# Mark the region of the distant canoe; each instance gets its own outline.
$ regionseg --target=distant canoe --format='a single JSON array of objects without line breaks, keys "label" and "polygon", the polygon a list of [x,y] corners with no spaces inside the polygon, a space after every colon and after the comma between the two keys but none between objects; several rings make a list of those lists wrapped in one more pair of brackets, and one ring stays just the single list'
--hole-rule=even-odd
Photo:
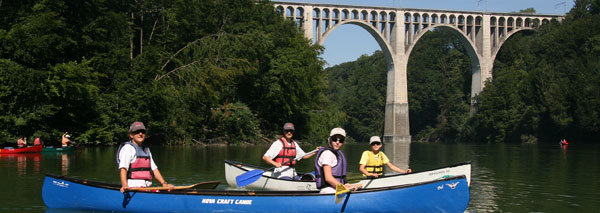
[{"label": "distant canoe", "polygon": [[12,147],[8,148],[4,148],[0,149],[0,153],[4,154],[8,154],[27,153],[39,153],[42,151],[43,147],[43,145],[34,145],[36,146],[31,146],[20,148],[14,148]]},{"label": "distant canoe", "polygon": [[[261,170],[265,171],[258,180],[243,187],[248,189],[267,190],[308,190],[317,191],[315,180],[288,180],[275,178],[271,177],[273,171],[266,171],[267,168],[251,165],[229,160],[225,160],[225,173],[227,184],[233,187],[237,187],[236,177],[252,170]],[[425,181],[430,181],[440,179],[447,177],[465,175],[468,185],[470,185],[471,167],[470,161],[458,164],[420,172],[416,172],[405,174],[396,174],[386,175],[380,178],[366,179],[359,179],[360,183],[366,188],[374,188],[417,183]],[[306,176],[306,173],[297,173],[301,176]]]},{"label": "distant canoe", "polygon": [[61,152],[74,151],[78,149],[78,146],[74,146],[60,147],[46,146],[48,147],[43,147],[42,153],[43,152]]},{"label": "distant canoe", "polygon": [[42,198],[47,207],[51,209],[66,209],[94,211],[143,212],[345,212],[463,212],[468,205],[470,197],[469,190],[465,176],[460,176],[412,184],[354,191],[347,194],[336,204],[335,194],[320,194],[315,191],[251,191],[229,190],[182,190],[154,192],[132,192],[120,193],[118,184],[111,184],[55,175],[46,175],[42,190]]}]

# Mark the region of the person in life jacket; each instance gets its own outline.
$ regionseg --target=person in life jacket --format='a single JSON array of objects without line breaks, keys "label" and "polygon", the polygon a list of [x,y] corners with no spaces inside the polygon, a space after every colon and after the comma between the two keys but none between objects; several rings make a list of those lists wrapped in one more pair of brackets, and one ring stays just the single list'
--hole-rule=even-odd
[{"label": "person in life jacket", "polygon": [[336,186],[339,184],[343,184],[345,188],[357,190],[360,188],[360,184],[350,184],[346,182],[347,162],[344,153],[340,150],[345,140],[346,134],[345,130],[341,128],[335,128],[331,130],[328,140],[328,147],[319,149],[316,157],[315,164],[316,184],[319,189],[321,194],[328,194],[336,192]]},{"label": "person in life jacket", "polygon": [[384,175],[383,170],[385,165],[389,167],[393,171],[401,173],[409,173],[413,171],[410,168],[406,170],[401,169],[397,167],[391,163],[386,155],[381,151],[382,143],[379,136],[372,136],[370,139],[370,144],[371,150],[367,150],[363,152],[361,158],[359,162],[360,166],[359,169],[364,176],[372,177],[377,178],[380,176]]},{"label": "person in life jacket", "polygon": [[62,135],[61,139],[61,143],[62,147],[67,147],[71,142],[69,138],[70,138],[70,135],[68,135],[68,132],[66,132]]},{"label": "person in life jacket", "polygon": [[146,136],[146,128],[142,122],[135,122],[130,125],[129,134],[130,141],[125,142],[121,144],[117,152],[117,160],[120,178],[122,186],[119,191],[123,192],[130,187],[147,187],[151,186],[153,177],[165,187],[173,188],[174,186],[166,182],[154,162],[149,148],[143,144]]},{"label": "person in life jacket", "polygon": [[26,138],[22,137],[19,137],[17,141],[17,145],[19,148],[24,147],[27,145]]},{"label": "person in life jacket", "polygon": [[291,123],[285,123],[283,127],[283,136],[272,143],[270,147],[263,156],[262,159],[269,164],[275,167],[272,177],[283,179],[298,179],[294,166],[295,166],[298,160],[303,159],[307,159],[316,154],[314,153],[306,154],[298,144],[297,142],[292,139],[295,131],[294,125]]},{"label": "person in life jacket", "polygon": [[38,138],[35,138],[34,143],[34,145],[39,145],[43,144],[43,142],[40,137],[36,137]]}]

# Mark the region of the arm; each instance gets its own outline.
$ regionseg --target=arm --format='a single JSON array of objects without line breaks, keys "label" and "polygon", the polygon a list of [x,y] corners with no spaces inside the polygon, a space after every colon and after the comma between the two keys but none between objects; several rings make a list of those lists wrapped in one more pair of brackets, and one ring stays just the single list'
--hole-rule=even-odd
[{"label": "arm", "polygon": [[413,171],[410,168],[406,170],[403,170],[395,166],[390,162],[389,161],[386,165],[392,170],[400,173],[409,173]]},{"label": "arm", "polygon": [[370,173],[365,169],[366,165],[362,164],[361,163],[359,169],[361,172],[362,173],[367,176],[372,176],[376,178],[378,178],[378,174],[374,174]]},{"label": "arm", "polygon": [[282,166],[281,164],[274,161],[272,159],[276,157],[279,153],[283,147],[283,145],[278,141],[274,141],[269,148],[263,156],[262,159],[267,163],[274,166],[274,167],[279,168]]},{"label": "arm", "polygon": [[[307,154],[302,157],[302,159],[306,159],[310,158],[316,154],[318,152],[312,152],[314,153]],[[318,146],[317,148],[316,146],[316,150],[320,149],[321,147],[322,146]]]},{"label": "arm", "polygon": [[127,177],[127,169],[125,168],[120,168],[120,178],[122,186],[120,189],[120,190],[123,194],[128,188]]},{"label": "arm", "polygon": [[328,184],[332,186],[337,186],[335,185],[341,184],[338,180],[333,177],[332,172],[332,167],[328,165],[323,165],[323,173],[324,171],[325,180]]},{"label": "arm", "polygon": [[169,191],[175,187],[171,184],[169,184],[166,182],[158,169],[154,169],[153,171],[155,179],[159,182],[160,182],[163,187],[169,187]]},{"label": "arm", "polygon": [[[332,172],[332,167],[328,165],[323,165],[323,173],[324,171],[325,180],[328,184],[332,186],[336,186],[339,184],[341,184],[338,180],[333,177]],[[353,188],[355,189],[353,190],[357,190],[360,188],[360,184],[351,184],[347,183],[343,186],[348,189]]]},{"label": "arm", "polygon": [[281,167],[281,164],[274,161],[269,157],[265,155],[262,158],[264,161],[271,165],[272,165],[277,168]]}]

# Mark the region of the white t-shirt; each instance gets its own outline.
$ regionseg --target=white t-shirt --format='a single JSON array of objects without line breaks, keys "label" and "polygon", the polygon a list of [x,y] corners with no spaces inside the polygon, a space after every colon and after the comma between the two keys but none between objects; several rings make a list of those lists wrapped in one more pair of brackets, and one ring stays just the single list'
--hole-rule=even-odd
[{"label": "white t-shirt", "polygon": [[[119,170],[122,168],[129,169],[130,164],[135,162],[136,158],[137,160],[136,153],[136,148],[129,144],[128,144],[123,145],[123,146],[118,154],[119,160]],[[128,186],[131,187],[146,187],[151,186],[152,182],[152,181],[143,180],[137,179],[128,179]],[[153,170],[157,169],[157,167],[153,160],[151,152],[150,152],[148,148],[148,153],[150,157],[151,167],[152,171]]]},{"label": "white t-shirt", "polygon": [[[323,167],[323,165],[327,165],[333,168],[333,167],[337,165],[337,158],[335,154],[332,151],[328,150],[324,150],[319,157],[318,162],[317,162],[320,167]],[[335,193],[336,189],[330,186],[331,187],[325,187],[321,189],[320,190],[320,194],[328,194]],[[327,183],[322,183],[325,184]]]},{"label": "white t-shirt", "polygon": [[[295,169],[291,167],[287,166],[283,166],[279,168],[275,168],[272,177],[278,178],[283,177],[287,177],[294,178],[296,175]],[[283,143],[279,140],[275,140],[270,147],[264,155],[265,156],[269,157],[270,159],[274,159],[279,153],[283,148]],[[298,144],[294,140],[294,144],[296,148],[296,154],[295,158],[298,158],[305,155],[305,153]],[[297,160],[298,161],[301,159]]]}]

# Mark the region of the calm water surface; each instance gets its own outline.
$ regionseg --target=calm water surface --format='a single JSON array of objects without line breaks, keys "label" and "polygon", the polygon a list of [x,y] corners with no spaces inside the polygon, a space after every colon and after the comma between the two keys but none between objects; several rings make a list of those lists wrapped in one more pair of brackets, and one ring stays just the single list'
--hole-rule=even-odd
[{"label": "calm water surface", "polygon": [[[562,150],[558,145],[456,144],[411,144],[410,149],[409,164],[413,171],[421,171],[467,161],[472,161],[471,198],[467,212],[595,212],[600,206],[600,163],[600,145],[570,143],[568,150]],[[52,173],[100,181],[119,183],[117,166],[115,160],[116,147],[86,147],[81,150],[67,153],[55,153],[0,155],[0,179],[2,186],[0,193],[0,212],[43,212],[47,210],[42,200],[41,191],[44,174]],[[209,146],[205,147],[187,146],[185,147],[151,147],[155,161],[168,182],[178,185],[185,185],[199,182],[216,180],[222,182],[218,189],[228,189],[224,175],[224,165],[223,160],[228,159],[269,167],[260,159],[268,146]],[[350,175],[358,175],[358,162],[362,151],[369,148],[365,145],[348,144],[343,147],[350,163],[355,163],[356,167],[349,167]],[[313,159],[301,161],[298,166],[301,171],[313,170]],[[311,150],[312,146],[303,145],[304,150]]]}]

